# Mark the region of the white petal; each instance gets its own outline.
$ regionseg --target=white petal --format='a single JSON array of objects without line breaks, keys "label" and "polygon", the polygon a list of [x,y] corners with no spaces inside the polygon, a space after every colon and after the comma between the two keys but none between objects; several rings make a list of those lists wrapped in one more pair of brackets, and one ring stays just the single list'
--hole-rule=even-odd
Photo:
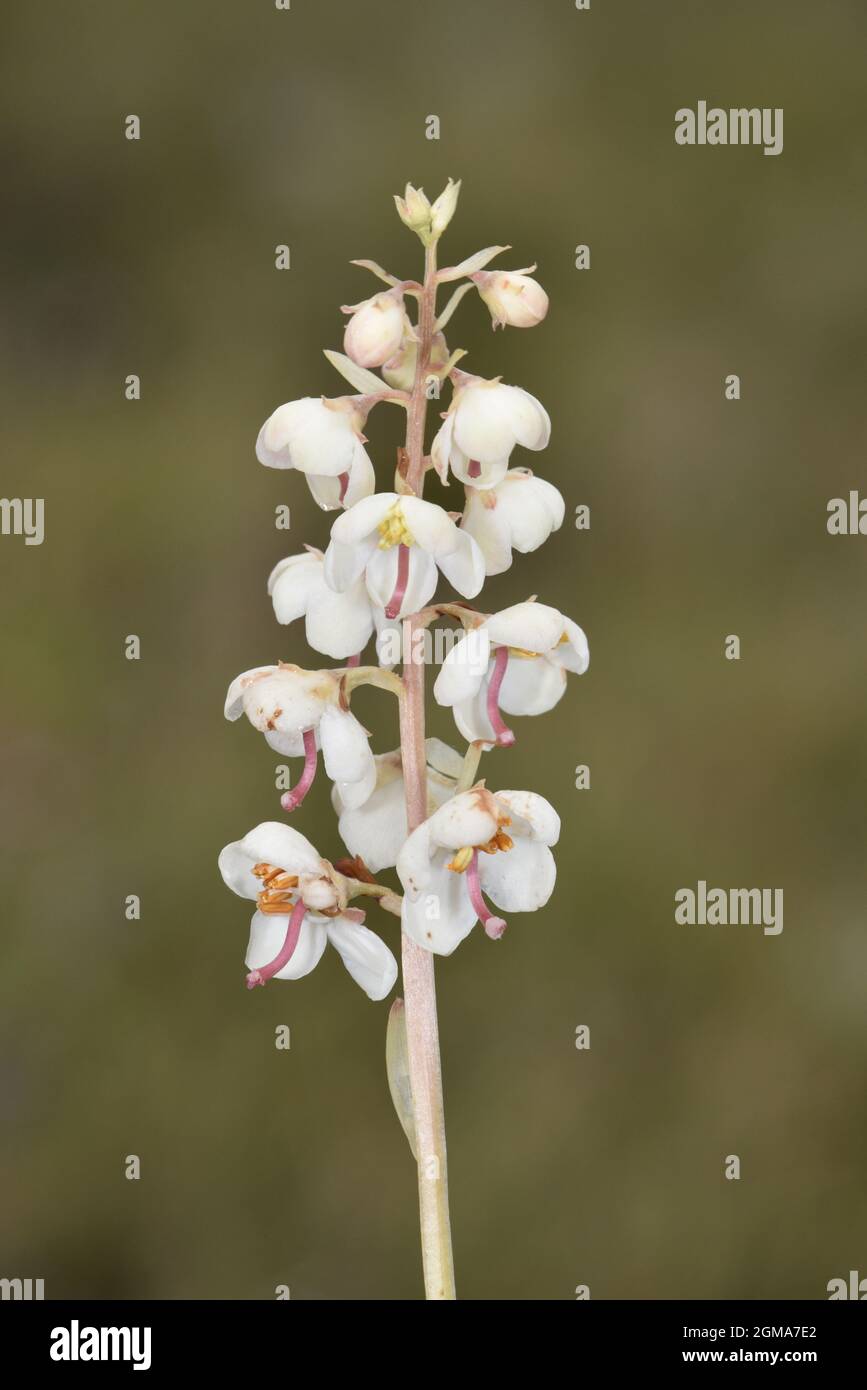
[{"label": "white petal", "polygon": [[279,669],[274,665],[267,665],[257,668],[252,668],[236,677],[229,686],[225,702],[224,713],[226,718],[233,721],[239,718],[244,711],[244,696],[249,686],[256,680],[270,675]]},{"label": "white petal", "polygon": [[376,767],[368,742],[368,736],[358,720],[349,712],[332,705],[323,712],[319,727],[323,757],[327,774],[339,787],[344,805],[359,805],[371,794],[376,782]]},{"label": "white petal", "polygon": [[401,848],[396,860],[396,869],[406,895],[415,900],[429,885],[432,873],[431,858],[430,818],[411,832]]},{"label": "white petal", "polygon": [[372,535],[398,498],[395,492],[385,492],[366,497],[344,512],[333,524],[331,530],[332,540],[352,546]]},{"label": "white petal", "polygon": [[583,674],[588,669],[590,660],[588,641],[582,629],[570,619],[564,617],[564,631],[568,640],[559,644],[549,655],[549,659],[577,674]]},{"label": "white petal", "polygon": [[394,866],[408,833],[403,778],[398,775],[395,779],[377,787],[360,808],[344,808],[339,819],[339,835],[352,855],[359,855],[373,874]]},{"label": "white petal", "polygon": [[447,512],[441,507],[417,497],[405,496],[401,499],[401,509],[410,533],[417,544],[436,558],[449,554],[454,550],[457,543],[457,528]]},{"label": "white petal", "polygon": [[434,438],[431,448],[431,460],[438,475],[443,483],[447,483],[454,425],[454,414],[450,411]]},{"label": "white petal", "polygon": [[419,945],[437,954],[450,955],[472,929],[477,919],[468,894],[465,875],[448,870],[445,866],[446,856],[441,854],[439,863],[434,866],[424,894],[414,901],[405,895],[402,907],[402,926],[407,935]]},{"label": "white petal", "polygon": [[307,473],[336,476],[349,469],[353,455],[355,440],[351,415],[344,410],[328,408],[320,398],[308,397],[282,405],[269,417],[259,434],[256,447],[257,459],[268,467],[295,468]]},{"label": "white petal", "polygon": [[466,387],[460,392],[455,412],[454,442],[467,457],[481,463],[506,457],[512,452],[516,438],[513,417],[516,413],[513,398],[507,393],[512,389],[495,382],[483,382]]},{"label": "white petal", "polygon": [[471,536],[477,543],[483,558],[487,575],[492,576],[505,572],[512,565],[511,526],[499,501],[499,489],[484,491],[484,499],[493,499],[493,507],[482,501],[482,492],[469,491],[460,529]]},{"label": "white petal", "polygon": [[372,495],[375,491],[375,475],[372,463],[360,440],[356,439],[351,462],[348,471],[348,481],[342,498],[343,476],[327,476],[310,473],[306,475],[310,491],[320,508],[327,511],[350,508],[357,502]]},{"label": "white petal", "polygon": [[[289,921],[288,915],[264,914],[257,911],[252,918],[250,936],[245,961],[249,970],[260,969],[276,958],[284,943]],[[319,962],[327,944],[328,935],[321,918],[307,914],[302,924],[294,952],[288,963],[274,975],[273,979],[298,979],[310,973]]]},{"label": "white petal", "polygon": [[458,752],[437,737],[428,737],[426,741],[426,759],[428,766],[446,777],[455,780],[460,776],[463,766],[463,755]]},{"label": "white petal", "polygon": [[397,963],[391,951],[377,935],[361,924],[349,918],[339,916],[330,921],[326,929],[331,943],[339,953],[348,972],[372,1000],[381,1000],[389,994],[397,977]]},{"label": "white petal", "polygon": [[546,657],[531,659],[511,656],[499,692],[498,704],[503,711],[510,715],[536,716],[553,709],[565,693],[567,677],[564,670]]},{"label": "white petal", "polygon": [[503,790],[496,793],[496,801],[505,805],[513,815],[521,818],[531,829],[532,838],[550,846],[558,842],[560,831],[560,818],[553,806],[543,797],[533,792],[522,790]]},{"label": "white petal", "polygon": [[333,534],[324,557],[324,577],[327,584],[337,592],[344,592],[357,582],[363,574],[370,559],[377,551],[377,539],[375,533],[359,541],[348,544],[334,539]]},{"label": "white petal", "polygon": [[363,578],[360,578],[343,593],[334,592],[323,580],[311,596],[307,607],[306,636],[308,644],[317,651],[338,660],[360,653],[371,637],[374,625],[373,612]]},{"label": "white petal", "polygon": [[267,590],[271,597],[276,618],[282,624],[287,624],[305,615],[310,595],[323,585],[323,561],[320,554],[306,551],[298,555],[292,556],[278,562],[269,576]]},{"label": "white petal", "polygon": [[503,520],[508,523],[511,533],[511,544],[521,553],[533,552],[562,524],[565,512],[565,502],[558,490],[545,480],[519,470],[515,470],[507,475],[497,493],[498,507],[502,509]]},{"label": "white petal", "polygon": [[449,706],[475,697],[488,670],[490,655],[490,639],[486,624],[466,633],[447,654],[434,684],[434,697],[440,705]]},{"label": "white petal", "polygon": [[487,713],[487,695],[489,682],[486,677],[475,695],[465,700],[456,702],[453,707],[453,714],[457,728],[463,737],[469,742],[483,742],[488,745],[496,744],[496,736]]},{"label": "white petal", "polygon": [[537,602],[523,602],[502,610],[489,619],[487,625],[492,643],[541,653],[545,653],[556,646],[564,630],[564,618],[556,609]]},{"label": "white petal", "polygon": [[478,860],[480,884],[483,891],[497,907],[507,912],[522,912],[536,910],[549,900],[556,881],[556,868],[553,855],[547,846],[528,839],[520,838],[514,840],[512,849],[490,855],[481,853]]},{"label": "white petal", "polygon": [[262,887],[261,880],[253,875],[252,870],[257,863],[269,863],[291,873],[321,873],[322,861],[315,848],[301,833],[281,822],[264,822],[255,827],[240,841],[227,845],[220,853],[218,864],[223,880],[231,890],[240,896],[255,900]]},{"label": "white petal", "polygon": [[510,387],[512,407],[512,421],[517,442],[525,448],[538,451],[546,447],[550,439],[551,427],[550,418],[541,403],[533,396],[521,388]]},{"label": "white petal", "polygon": [[471,790],[456,795],[444,804],[428,821],[430,841],[432,845],[453,850],[466,846],[474,846],[487,843],[497,832],[497,821],[490,792]]},{"label": "white petal", "polygon": [[333,696],[336,686],[336,680],[327,672],[306,671],[296,667],[282,667],[247,686],[243,694],[243,706],[249,720],[261,732],[293,733],[316,726],[327,703]]},{"label": "white petal", "polygon": [[438,563],[444,575],[453,588],[465,598],[470,599],[475,597],[482,589],[485,577],[485,562],[482,553],[473,537],[464,530],[456,530],[458,541],[453,553],[439,558]]}]

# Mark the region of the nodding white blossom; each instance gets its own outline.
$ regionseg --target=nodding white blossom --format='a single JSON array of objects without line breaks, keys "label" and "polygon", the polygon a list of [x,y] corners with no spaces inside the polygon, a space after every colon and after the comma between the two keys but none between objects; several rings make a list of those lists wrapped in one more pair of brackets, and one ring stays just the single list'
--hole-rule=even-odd
[{"label": "nodding white blossom", "polygon": [[468,533],[459,529],[443,508],[414,496],[387,492],[366,498],[342,514],[332,525],[331,540],[325,555],[324,573],[326,581],[338,592],[345,592],[363,575],[369,595],[390,620],[415,612],[430,601],[437,586],[437,567],[464,598],[472,598],[479,592],[484,581],[484,561],[476,543]]},{"label": "nodding white blossom", "polygon": [[450,374],[455,390],[448,413],[432,444],[431,459],[440,477],[446,482],[448,469],[462,482],[477,489],[491,488],[500,482],[506,474],[511,453],[517,444],[536,451],[546,448],[550,437],[550,419],[539,401],[521,388],[503,384],[499,379],[487,380],[464,373],[456,369]]},{"label": "nodding white blossom", "polygon": [[491,313],[493,330],[507,325],[523,328],[533,327],[545,318],[549,305],[548,296],[540,284],[530,276],[537,266],[533,265],[517,271],[479,271],[469,277],[475,284],[481,297]]},{"label": "nodding white blossom", "polygon": [[397,857],[397,871],[404,888],[402,929],[419,945],[438,954],[449,955],[480,920],[488,936],[498,940],[507,924],[487,907],[483,894],[507,913],[531,911],[543,906],[551,896],[557,875],[551,848],[559,837],[560,821],[553,807],[543,797],[528,791],[501,791],[493,794],[480,784],[451,798],[410,834]]},{"label": "nodding white blossom", "polygon": [[296,469],[304,473],[314,499],[323,510],[334,510],[342,506],[348,507],[375,491],[374,470],[364,446],[365,440],[362,430],[370,404],[362,395],[330,399],[307,397],[281,405],[271,415],[260,430],[256,445],[257,459],[266,466],[281,469]]},{"label": "nodding white blossom", "polygon": [[266,821],[221,851],[218,862],[223,881],[235,894],[256,902],[245,962],[248,968],[247,988],[263,985],[270,979],[297,979],[309,974],[316,966],[330,940],[351,976],[372,1000],[382,1000],[391,990],[397,977],[397,965],[390,949],[371,931],[363,925],[365,912],[346,906],[339,875],[304,836],[285,824]]},{"label": "nodding white blossom", "polygon": [[476,540],[484,557],[487,576],[493,576],[508,570],[512,563],[512,550],[527,553],[536,550],[563,522],[565,511],[564,499],[558,489],[544,479],[537,477],[528,469],[515,468],[509,470],[499,483],[486,490],[467,489],[461,527]]},{"label": "nodding white blossom", "polygon": [[552,607],[531,600],[499,611],[465,634],[447,654],[434,685],[434,695],[439,704],[452,707],[458,729],[467,740],[507,746],[514,742],[514,734],[503,721],[501,710],[512,715],[536,715],[549,711],[559,702],[566,688],[567,672],[583,674],[589,666],[589,647],[583,629]]},{"label": "nodding white blossom", "polygon": [[316,775],[319,749],[321,749],[327,775],[338,785],[345,805],[361,805],[375,788],[376,768],[368,743],[369,734],[342,702],[340,673],[304,670],[294,665],[280,663],[243,672],[229,686],[224,715],[234,721],[244,712],[255,729],[264,733],[269,746],[286,757],[305,756],[304,772],[296,787],[282,796],[281,804],[286,811],[294,811],[302,803]]},{"label": "nodding white blossom", "polygon": [[[376,788],[361,807],[346,806],[337,786],[332,790],[332,802],[339,816],[339,835],[353,856],[359,856],[372,874],[394,866],[399,852],[407,838],[408,831],[401,749],[375,756],[376,772]],[[463,757],[443,741],[433,737],[426,740],[427,810],[431,813],[453,794],[463,766]]]},{"label": "nodding white blossom", "polygon": [[407,325],[402,291],[399,287],[375,295],[354,306],[342,306],[342,312],[352,314],[344,334],[344,352],[358,365],[366,368],[379,367],[395,355],[400,347]]},{"label": "nodding white blossom", "polygon": [[359,656],[374,631],[374,609],[362,578],[339,594],[329,586],[324,577],[324,555],[318,550],[308,545],[303,553],[283,559],[276,565],[268,579],[268,590],[278,622],[286,625],[304,616],[306,640],[312,648],[338,661]]}]

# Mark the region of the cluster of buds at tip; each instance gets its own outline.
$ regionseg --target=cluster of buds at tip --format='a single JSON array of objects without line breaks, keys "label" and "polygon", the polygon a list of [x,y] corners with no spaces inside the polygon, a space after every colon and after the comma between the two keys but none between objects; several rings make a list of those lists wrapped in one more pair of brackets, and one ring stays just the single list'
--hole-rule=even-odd
[{"label": "cluster of buds at tip", "polygon": [[460,179],[456,182],[449,178],[447,185],[432,205],[422,189],[417,189],[408,182],[403,198],[395,194],[395,203],[398,213],[405,225],[417,234],[425,245],[435,242],[447,228],[456,209],[460,188]]}]

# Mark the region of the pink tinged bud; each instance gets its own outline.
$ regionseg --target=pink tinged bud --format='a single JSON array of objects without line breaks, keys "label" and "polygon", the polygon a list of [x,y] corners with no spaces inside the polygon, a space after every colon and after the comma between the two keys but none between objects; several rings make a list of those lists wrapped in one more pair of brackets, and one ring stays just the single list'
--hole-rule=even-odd
[{"label": "pink tinged bud", "polygon": [[488,718],[496,736],[498,746],[509,746],[515,743],[515,734],[504,722],[500,713],[498,703],[500,690],[508,662],[509,653],[507,647],[501,645],[495,650],[494,667],[488,687],[486,701]]},{"label": "pink tinged bud", "polygon": [[523,328],[535,326],[545,318],[549,304],[548,296],[539,283],[523,272],[481,271],[471,276],[491,314],[494,328],[507,325]]},{"label": "pink tinged bud", "polygon": [[280,951],[270,963],[249,973],[246,978],[247,989],[252,989],[258,985],[262,986],[288,964],[297,946],[307,909],[303,901],[299,899],[293,908],[289,920],[285,939]]},{"label": "pink tinged bud", "polygon": [[403,338],[405,317],[402,294],[386,291],[358,306],[346,327],[344,337],[344,351],[358,366],[369,368],[381,366],[398,352]]},{"label": "pink tinged bud", "polygon": [[281,798],[281,806],[286,812],[290,813],[297,809],[303,802],[315,778],[318,764],[318,758],[314,729],[304,730],[303,737],[305,753],[305,763],[302,775],[295,787],[291,791],[285,792]]},{"label": "pink tinged bud", "polygon": [[478,862],[478,850],[474,850],[471,861],[466,870],[467,886],[471,903],[488,936],[492,939],[499,939],[505,932],[507,925],[506,921],[491,912],[484,900],[479,879]]}]

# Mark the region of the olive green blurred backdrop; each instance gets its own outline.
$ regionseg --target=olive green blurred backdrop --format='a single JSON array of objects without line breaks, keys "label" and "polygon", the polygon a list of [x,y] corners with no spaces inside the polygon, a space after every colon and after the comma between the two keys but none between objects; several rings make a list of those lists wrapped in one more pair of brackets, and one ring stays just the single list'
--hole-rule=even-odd
[{"label": "olive green blurred backdrop", "polygon": [[[226,891],[215,868],[219,847],[278,813],[273,754],[250,728],[222,720],[227,681],[255,663],[306,659],[302,631],[277,627],[263,585],[277,558],[328,533],[299,476],[262,470],[252,452],[259,424],[284,399],[345,390],[320,353],[342,343],[339,307],[377,288],[349,259],[370,256],[407,277],[420,273],[419,244],[397,221],[391,199],[409,178],[435,195],[450,174],[465,181],[444,257],[509,241],[505,267],[537,262],[552,308],[539,330],[492,335],[484,306],[468,298],[448,332],[472,371],[518,383],[542,398],[554,421],[548,453],[520,458],[564,491],[567,525],[485,589],[493,608],[537,593],[585,625],[593,663],[550,717],[518,722],[518,744],[485,764],[490,784],[540,790],[563,814],[557,891],[546,912],[514,919],[498,946],[478,932],[438,969],[458,1290],[464,1298],[567,1299],[585,1282],[595,1298],[824,1297],[828,1278],[867,1266],[864,840],[865,540],[826,535],[826,500],[864,484],[865,257],[863,3],[593,1],[589,14],[565,0],[422,4],[296,0],[282,13],[269,0],[81,1],[7,9],[0,86],[4,175],[2,494],[46,498],[45,545],[1,539],[3,864],[0,1275],[44,1277],[47,1296],[272,1298],[281,1283],[298,1299],[418,1298],[415,1171],[386,1093],[382,1047],[388,1006],[369,1003],[331,952],[306,982],[244,991],[247,906]],[[674,110],[698,102],[785,108],[785,152],[675,146]],[[697,882],[785,889],[785,929],[675,927],[673,893]],[[340,854],[323,775],[296,822],[328,856]],[[400,414],[382,407],[368,428],[383,485],[389,485]],[[356,705],[381,751],[394,745],[391,700],[363,691]],[[291,537],[274,530],[274,506],[292,506]],[[593,509],[589,533],[569,525],[578,503]],[[741,402],[724,401],[723,378],[741,375]],[[434,709],[429,730],[451,738],[451,716]],[[741,1156],[741,1182],[723,1180],[725,1155]],[[127,374],[141,374],[141,402],[123,400]],[[592,790],[574,790],[575,764],[591,765]],[[123,918],[129,893],[142,895],[141,922]],[[123,659],[127,633],[142,638],[141,661]],[[741,662],[722,657],[728,633],[741,636]],[[291,245],[292,270],[274,269],[274,247]],[[593,268],[574,270],[574,246],[587,242]],[[127,113],[141,117],[140,143],[122,136]],[[141,1156],[141,1181],[124,1179],[125,1155]],[[591,1051],[575,1051],[576,1025],[590,1025]],[[443,123],[438,144],[423,136],[428,113]],[[291,1052],[273,1046],[280,1023],[291,1026]]]}]

